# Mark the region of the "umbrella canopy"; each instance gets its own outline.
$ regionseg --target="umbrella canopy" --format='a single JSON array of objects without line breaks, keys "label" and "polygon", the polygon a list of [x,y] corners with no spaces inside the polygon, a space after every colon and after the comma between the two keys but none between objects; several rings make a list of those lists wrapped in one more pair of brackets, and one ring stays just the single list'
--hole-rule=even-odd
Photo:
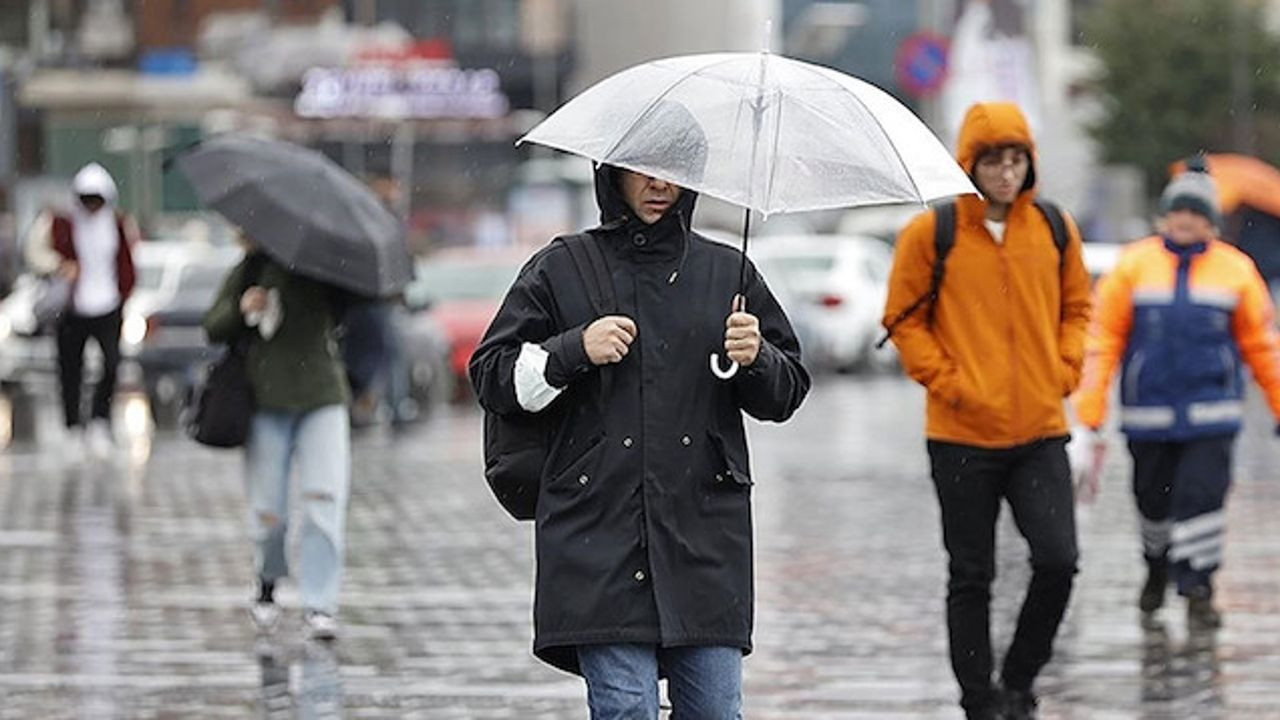
[{"label": "umbrella canopy", "polygon": [[[1280,170],[1264,161],[1252,156],[1228,153],[1224,154],[1209,154],[1205,156],[1207,167],[1217,186],[1223,213],[1233,213],[1241,204],[1280,218]],[[1170,167],[1171,173],[1176,174],[1185,170],[1186,162],[1181,160]]]},{"label": "umbrella canopy", "polygon": [[636,66],[601,81],[567,103],[520,140],[544,145],[659,178],[767,214],[928,200],[977,191],[949,152],[918,118],[883,90],[834,70],[767,53],[717,53],[666,58]]},{"label": "umbrella canopy", "polygon": [[176,159],[177,166],[192,185],[200,201],[240,227],[259,248],[292,271],[366,296],[386,296],[401,290],[411,277],[412,263],[405,246],[402,226],[369,188],[321,154],[286,142],[231,135],[206,140]]}]

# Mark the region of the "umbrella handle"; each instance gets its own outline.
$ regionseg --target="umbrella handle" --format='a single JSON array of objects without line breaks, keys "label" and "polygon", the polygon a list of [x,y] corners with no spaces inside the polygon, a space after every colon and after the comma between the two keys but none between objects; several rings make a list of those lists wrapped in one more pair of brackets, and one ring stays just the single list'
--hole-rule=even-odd
[{"label": "umbrella handle", "polygon": [[710,358],[710,364],[711,372],[718,378],[722,380],[728,380],[734,377],[738,371],[740,366],[738,362],[731,360],[727,369],[722,370],[720,367],[720,357],[719,353],[711,353]]}]

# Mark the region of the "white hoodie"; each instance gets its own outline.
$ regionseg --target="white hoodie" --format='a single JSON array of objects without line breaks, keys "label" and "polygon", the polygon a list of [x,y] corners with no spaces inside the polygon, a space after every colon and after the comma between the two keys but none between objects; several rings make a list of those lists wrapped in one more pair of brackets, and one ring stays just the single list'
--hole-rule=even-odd
[{"label": "white hoodie", "polygon": [[78,172],[71,183],[74,195],[100,195],[107,201],[98,211],[91,213],[76,200],[71,215],[73,239],[79,266],[79,275],[75,285],[73,304],[77,314],[84,316],[101,316],[116,310],[122,302],[117,271],[117,258],[121,240],[118,229],[114,205],[117,194],[117,188],[110,174],[98,163],[89,163]]}]

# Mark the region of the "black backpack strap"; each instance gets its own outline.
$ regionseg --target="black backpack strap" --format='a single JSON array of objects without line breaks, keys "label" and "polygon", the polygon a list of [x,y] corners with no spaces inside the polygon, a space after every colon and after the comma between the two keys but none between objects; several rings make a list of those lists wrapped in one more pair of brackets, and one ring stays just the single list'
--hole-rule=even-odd
[{"label": "black backpack strap", "polygon": [[1034,202],[1035,207],[1039,210],[1049,224],[1054,242],[1059,254],[1059,266],[1060,274],[1064,271],[1067,246],[1070,238],[1065,219],[1060,209],[1052,202],[1036,198]]},{"label": "black backpack strap", "polygon": [[937,300],[945,273],[945,264],[950,253],[955,244],[956,224],[956,206],[953,200],[939,205],[936,209],[934,240],[935,256],[928,299],[927,322],[931,328],[934,321]]},{"label": "black backpack strap", "polygon": [[927,323],[932,327],[936,302],[945,273],[945,262],[955,242],[956,210],[954,200],[938,204],[934,209],[935,215],[934,242],[935,256],[932,270],[929,290],[918,298],[887,325],[885,334],[877,343],[875,347],[879,349],[887,343],[895,329],[904,321],[920,309],[922,305],[928,304]]},{"label": "black backpack strap", "polygon": [[616,309],[616,298],[608,265],[598,245],[595,237],[588,233],[581,233],[557,238],[568,250],[586,290],[594,312],[600,316],[614,313]]},{"label": "black backpack strap", "polygon": [[[594,312],[598,317],[617,313],[617,303],[611,274],[606,260],[599,247],[597,238],[589,232],[555,238],[567,248],[585,288]],[[601,386],[599,401],[602,423],[604,416],[605,402],[611,393],[613,373],[609,365],[599,367]]]}]

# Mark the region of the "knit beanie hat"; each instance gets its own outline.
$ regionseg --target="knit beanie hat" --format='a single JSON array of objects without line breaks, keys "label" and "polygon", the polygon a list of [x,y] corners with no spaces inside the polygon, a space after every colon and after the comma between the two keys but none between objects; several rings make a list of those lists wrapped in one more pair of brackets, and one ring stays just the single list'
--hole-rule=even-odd
[{"label": "knit beanie hat", "polygon": [[1202,157],[1198,156],[1187,160],[1187,170],[1173,178],[1164,190],[1160,198],[1159,209],[1161,215],[1178,210],[1187,210],[1204,216],[1216,227],[1221,227],[1221,215],[1218,191],[1215,183],[1209,174]]}]

